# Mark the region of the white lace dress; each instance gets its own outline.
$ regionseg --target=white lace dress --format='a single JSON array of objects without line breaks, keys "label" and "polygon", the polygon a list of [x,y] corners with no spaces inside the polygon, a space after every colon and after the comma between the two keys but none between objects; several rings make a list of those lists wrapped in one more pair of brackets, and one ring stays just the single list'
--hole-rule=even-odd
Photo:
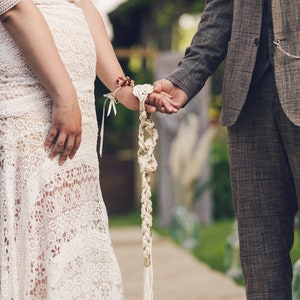
[{"label": "white lace dress", "polygon": [[[120,270],[113,252],[109,235],[107,214],[100,190],[98,163],[96,149],[97,126],[94,103],[95,51],[91,36],[81,10],[76,5],[65,0],[36,0],[36,4],[45,17],[53,34],[58,49],[76,88],[82,113],[83,133],[81,146],[74,159],[59,167],[57,158],[51,162],[43,146],[51,121],[51,99],[27,66],[10,36],[0,23],[0,252],[0,266],[1,300],[41,299],[58,300],[87,299],[116,300],[123,299]],[[0,15],[15,4],[19,0],[0,0]]]}]

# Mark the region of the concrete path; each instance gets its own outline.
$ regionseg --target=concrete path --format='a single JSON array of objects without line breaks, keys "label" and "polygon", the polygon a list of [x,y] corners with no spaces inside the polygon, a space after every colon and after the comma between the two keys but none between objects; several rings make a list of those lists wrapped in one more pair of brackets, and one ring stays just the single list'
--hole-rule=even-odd
[{"label": "concrete path", "polygon": [[[154,234],[153,239],[154,291],[154,300],[246,300],[244,289],[236,284],[229,278],[220,273],[212,270],[206,265],[198,261],[190,254],[176,245],[167,238]],[[125,228],[111,228],[111,235],[114,247],[115,253],[119,262],[123,278],[123,282],[125,295],[125,300],[143,300],[143,262],[142,251],[141,232],[138,227],[127,227]]]}]

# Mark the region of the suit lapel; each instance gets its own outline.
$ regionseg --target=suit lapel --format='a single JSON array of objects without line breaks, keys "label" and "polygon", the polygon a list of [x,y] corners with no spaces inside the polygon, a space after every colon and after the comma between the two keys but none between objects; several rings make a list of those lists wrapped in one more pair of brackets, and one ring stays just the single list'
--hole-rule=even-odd
[{"label": "suit lapel", "polygon": [[[240,31],[244,33],[245,28],[248,33],[258,34],[260,30],[261,25],[262,13],[262,9],[264,0],[235,0],[234,3],[233,31]],[[251,14],[248,12],[251,11]]]},{"label": "suit lapel", "polygon": [[282,36],[295,35],[295,32],[300,32],[300,7],[299,0],[272,0],[272,8],[273,22],[275,38],[281,37]]}]

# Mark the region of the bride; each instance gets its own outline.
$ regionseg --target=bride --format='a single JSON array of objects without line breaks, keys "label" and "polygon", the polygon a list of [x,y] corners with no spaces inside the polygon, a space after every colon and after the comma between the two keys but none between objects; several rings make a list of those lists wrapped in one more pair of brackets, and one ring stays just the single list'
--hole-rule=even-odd
[{"label": "bride", "polygon": [[[107,214],[100,188],[96,144],[98,131],[94,103],[94,82],[96,74],[119,101],[129,109],[136,110],[140,107],[138,101],[132,94],[132,81],[124,76],[104,27],[101,16],[89,0],[82,0],[77,3],[71,0],[0,0],[0,206],[0,269],[1,299],[51,299],[55,300],[88,299],[105,299],[118,300],[123,299],[121,275],[112,247],[109,234]],[[148,105],[147,112],[153,112],[156,108]]]}]

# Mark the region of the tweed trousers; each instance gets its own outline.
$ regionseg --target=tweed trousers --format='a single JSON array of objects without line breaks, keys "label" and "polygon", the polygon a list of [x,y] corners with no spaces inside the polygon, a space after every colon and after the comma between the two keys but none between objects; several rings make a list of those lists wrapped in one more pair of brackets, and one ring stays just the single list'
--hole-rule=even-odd
[{"label": "tweed trousers", "polygon": [[273,67],[271,65],[260,81],[255,87],[251,87],[244,107],[236,123],[228,129],[228,137],[230,168],[234,205],[238,225],[240,244],[241,263],[245,281],[248,300],[292,300],[291,290],[292,272],[292,266],[289,254],[293,244],[294,226],[294,218],[297,211],[300,197],[300,127],[296,126],[287,118],[282,109],[279,101],[275,83]]}]

